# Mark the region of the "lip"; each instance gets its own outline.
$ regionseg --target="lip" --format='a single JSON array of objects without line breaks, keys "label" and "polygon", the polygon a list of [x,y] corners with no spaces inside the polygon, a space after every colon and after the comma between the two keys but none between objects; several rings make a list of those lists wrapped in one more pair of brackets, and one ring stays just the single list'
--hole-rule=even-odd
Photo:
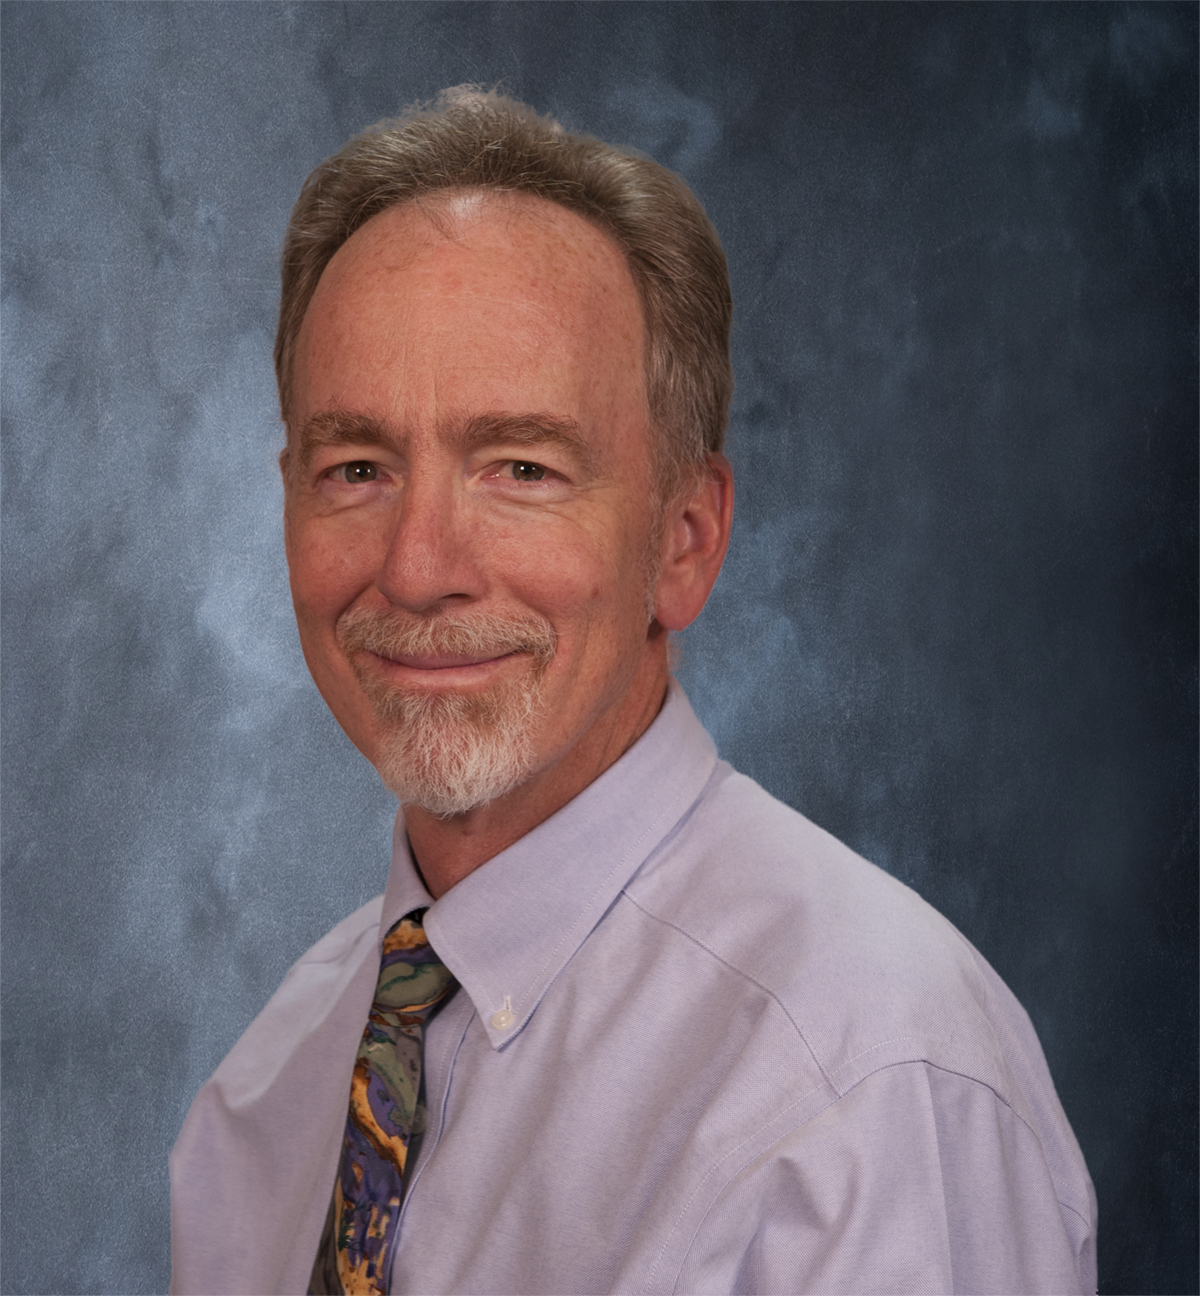
[{"label": "lip", "polygon": [[363,666],[372,674],[398,688],[422,691],[469,691],[490,687],[500,673],[505,673],[506,664],[523,655],[513,652],[490,657],[480,657],[464,654],[431,654],[427,656],[404,656],[393,658],[365,650],[358,655]]},{"label": "lip", "polygon": [[432,673],[485,666],[500,662],[514,655],[510,652],[492,656],[474,656],[458,654],[433,654],[426,656],[407,656],[387,657],[376,654],[369,654],[385,665]]}]

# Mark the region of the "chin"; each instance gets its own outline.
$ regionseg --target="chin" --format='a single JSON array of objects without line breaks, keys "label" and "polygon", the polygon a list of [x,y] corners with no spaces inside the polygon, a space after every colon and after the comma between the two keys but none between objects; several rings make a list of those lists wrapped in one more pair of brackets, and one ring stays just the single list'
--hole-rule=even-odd
[{"label": "chin", "polygon": [[414,693],[388,693],[385,708],[375,702],[377,715],[385,709],[383,734],[374,763],[382,780],[401,801],[444,819],[464,814],[510,793],[533,772],[535,765],[533,734],[540,713],[538,689],[517,683],[478,694]]}]

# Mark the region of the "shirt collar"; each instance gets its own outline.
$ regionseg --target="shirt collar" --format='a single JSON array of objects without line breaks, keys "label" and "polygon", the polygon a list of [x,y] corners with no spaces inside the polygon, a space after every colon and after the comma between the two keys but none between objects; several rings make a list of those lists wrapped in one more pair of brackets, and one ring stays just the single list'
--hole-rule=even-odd
[{"label": "shirt collar", "polygon": [[615,763],[568,804],[500,854],[483,864],[434,903],[421,881],[409,850],[402,812],[398,813],[380,933],[413,908],[430,905],[423,923],[431,943],[471,999],[494,1049],[517,1037],[549,987],[641,865],[699,797],[716,764],[716,749],[673,678],[662,710],[640,739]]}]

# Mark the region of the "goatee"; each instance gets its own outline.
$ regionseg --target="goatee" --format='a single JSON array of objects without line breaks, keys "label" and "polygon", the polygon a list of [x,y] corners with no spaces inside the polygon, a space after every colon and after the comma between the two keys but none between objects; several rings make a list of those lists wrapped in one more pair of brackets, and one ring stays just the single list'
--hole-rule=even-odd
[{"label": "goatee", "polygon": [[[420,616],[361,607],[349,609],[338,621],[337,638],[373,708],[383,733],[375,764],[384,783],[406,804],[415,805],[439,817],[460,815],[500,797],[520,784],[533,770],[532,730],[541,714],[543,677],[557,646],[553,627],[546,619],[533,616],[511,618],[493,614]],[[484,660],[518,653],[530,658],[528,669],[481,692],[459,693],[405,689],[383,680],[357,657],[362,651],[393,659],[447,654]]]}]

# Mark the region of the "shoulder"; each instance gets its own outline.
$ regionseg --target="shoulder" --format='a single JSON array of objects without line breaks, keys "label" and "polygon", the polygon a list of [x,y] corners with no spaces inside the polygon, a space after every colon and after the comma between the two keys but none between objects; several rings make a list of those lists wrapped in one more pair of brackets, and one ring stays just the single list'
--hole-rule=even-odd
[{"label": "shoulder", "polygon": [[986,1087],[920,1062],[884,1068],[735,1168],[707,1208],[704,1222],[680,1267],[676,1291],[952,1292],[1077,1293],[1095,1292],[1095,1210],[1084,1180],[1056,1173],[1035,1133]]},{"label": "shoulder", "polygon": [[[734,1084],[740,1114],[758,1124],[723,1166],[731,1220],[757,1217],[763,1193],[794,1202],[796,1182],[830,1193],[829,1210],[853,1196],[850,1185],[839,1197],[834,1166],[860,1176],[875,1175],[904,1201],[924,1193],[928,1228],[968,1237],[989,1235],[983,1222],[956,1218],[955,1193],[980,1206],[993,1198],[1010,1165],[1021,1169],[1008,1177],[1046,1216],[1056,1256],[1066,1235],[1087,1287],[1085,1251],[1096,1211],[1090,1181],[1027,1014],[983,957],[955,927],[910,889],[725,765],[720,765],[688,816],[628,885],[625,895],[648,918],[688,941],[740,988],[741,1002],[771,1005],[759,1035],[769,1046],[740,1048]],[[912,1211],[896,1219],[897,1237],[913,1226]],[[1034,1236],[1014,1215],[1013,1236]],[[745,1094],[759,1095],[755,1114],[747,1113]]]},{"label": "shoulder", "polygon": [[[958,1111],[969,1095],[990,1095],[979,1110],[1004,1109],[1032,1137],[1060,1198],[1084,1216],[1095,1215],[1090,1180],[1027,1014],[985,959],[955,927],[914,892],[722,762],[686,820],[629,884],[626,894],[646,915],[682,934],[743,982],[748,992],[769,996],[820,1074],[830,1103],[848,1115],[884,1092],[894,1116],[896,1093],[911,1092],[942,1113]],[[896,1088],[902,1072],[934,1079]]]},{"label": "shoulder", "polygon": [[1011,1069],[1032,1051],[1045,1069],[1025,1012],[982,957],[952,925],[909,888],[870,863],[751,781],[722,764],[685,822],[626,889],[631,899],[650,915],[677,928],[772,997],[789,1017],[833,1091],[840,1095],[879,1068],[905,1061],[924,1061],[989,1085],[1006,1101],[1021,1105],[1024,1086]]},{"label": "shoulder", "polygon": [[[357,979],[374,984],[374,970],[383,897],[377,896],[343,919],[293,964],[276,991],[219,1065],[209,1083],[219,1089],[227,1101],[236,1106],[253,1100],[271,1085],[293,1060],[297,1050],[335,1016],[346,992]],[[354,1034],[361,1031],[361,1021],[353,1021]]]}]

